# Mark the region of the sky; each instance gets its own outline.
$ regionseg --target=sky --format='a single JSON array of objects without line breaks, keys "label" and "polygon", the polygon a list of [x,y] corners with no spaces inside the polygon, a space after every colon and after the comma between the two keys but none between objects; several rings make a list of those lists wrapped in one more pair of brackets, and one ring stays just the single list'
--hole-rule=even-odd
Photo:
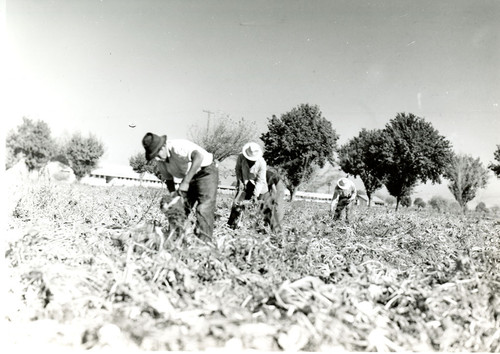
[{"label": "sky", "polygon": [[[252,1],[228,0],[140,0],[4,0],[6,83],[5,123],[8,130],[20,125],[23,117],[47,122],[54,137],[63,138],[77,132],[93,134],[103,141],[106,151],[101,164],[128,164],[129,157],[142,151],[141,138],[149,131],[174,138],[189,138],[189,130],[205,126],[208,118],[221,114],[256,122],[260,132],[266,132],[268,117],[280,115],[303,103],[316,104],[340,136],[339,145],[357,135],[362,128],[381,128],[400,112],[412,113],[425,119],[452,143],[454,151],[479,157],[485,166],[490,164],[500,137],[500,1],[496,0],[372,0],[298,0]],[[488,204],[500,204],[500,182],[493,175],[487,188],[478,195]],[[430,186],[426,191],[447,190],[442,186]]]}]

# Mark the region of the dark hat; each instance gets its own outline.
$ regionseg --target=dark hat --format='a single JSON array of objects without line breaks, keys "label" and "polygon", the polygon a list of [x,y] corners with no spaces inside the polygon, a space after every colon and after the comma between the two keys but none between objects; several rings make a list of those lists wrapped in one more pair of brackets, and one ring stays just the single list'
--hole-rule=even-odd
[{"label": "dark hat", "polygon": [[146,153],[145,152],[146,160],[149,161],[153,159],[154,159],[165,143],[167,139],[166,135],[161,136],[161,137],[155,134],[148,132],[144,137],[142,141],[142,143]]}]

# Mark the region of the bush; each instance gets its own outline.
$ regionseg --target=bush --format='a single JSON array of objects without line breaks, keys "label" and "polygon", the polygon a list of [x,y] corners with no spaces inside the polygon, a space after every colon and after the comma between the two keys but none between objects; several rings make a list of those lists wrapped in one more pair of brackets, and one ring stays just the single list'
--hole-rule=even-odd
[{"label": "bush", "polygon": [[442,212],[446,209],[448,205],[448,201],[444,198],[440,196],[433,196],[429,201],[429,206],[430,204],[432,208],[438,210],[436,211]]},{"label": "bush", "polygon": [[489,211],[484,202],[479,202],[476,207],[475,210],[477,212],[486,213],[490,212]]},{"label": "bush", "polygon": [[413,204],[418,208],[420,209],[421,208],[425,208],[426,206],[426,202],[421,198],[416,198]]},{"label": "bush", "polygon": [[407,196],[403,196],[402,198],[401,196],[401,205],[404,207],[410,207],[412,203],[411,197]]}]

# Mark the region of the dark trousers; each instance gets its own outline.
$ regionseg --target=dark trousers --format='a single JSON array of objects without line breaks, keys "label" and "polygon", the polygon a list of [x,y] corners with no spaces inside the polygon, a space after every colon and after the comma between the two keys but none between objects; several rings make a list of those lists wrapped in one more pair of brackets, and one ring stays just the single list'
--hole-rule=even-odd
[{"label": "dark trousers", "polygon": [[[262,215],[264,220],[264,224],[270,226],[272,231],[277,231],[281,230],[281,224],[283,217],[283,206],[282,206],[284,195],[284,189],[283,184],[279,184],[278,189],[270,187],[270,191],[263,194],[259,195],[258,199],[260,202],[260,212]],[[231,228],[236,229],[244,211],[245,207],[243,201],[252,199],[255,185],[249,181],[245,187],[245,191],[237,193],[231,209],[230,218],[229,216],[228,224]]]},{"label": "dark trousers", "polygon": [[269,192],[264,195],[264,198],[261,211],[264,216],[264,221],[266,225],[269,225],[272,231],[280,231],[282,228],[281,224],[284,216],[283,204],[285,195],[284,193],[285,187],[282,181],[277,181],[279,182],[273,185],[269,185]]},{"label": "dark trousers", "polygon": [[231,210],[230,216],[228,220],[228,224],[231,228],[236,229],[237,227],[243,212],[245,208],[244,204],[241,202],[251,200],[255,186],[252,182],[247,182],[244,191],[237,191]]},{"label": "dark trousers", "polygon": [[213,234],[217,191],[219,176],[218,168],[215,163],[201,169],[193,178],[190,183],[185,202],[185,208],[187,216],[197,202],[196,211],[196,234],[202,239],[207,240],[211,240]]},{"label": "dark trousers", "polygon": [[260,207],[260,211],[263,217],[265,225],[270,227],[271,231],[281,231],[281,222],[283,218],[282,205],[281,207],[282,202],[274,195],[268,192],[264,194],[258,199],[261,201]]},{"label": "dark trousers", "polygon": [[339,200],[337,204],[334,216],[334,220],[339,220],[341,217],[342,212],[345,208],[345,217],[346,221],[349,221],[349,218],[352,207],[353,202],[349,201],[349,198],[339,198]]}]

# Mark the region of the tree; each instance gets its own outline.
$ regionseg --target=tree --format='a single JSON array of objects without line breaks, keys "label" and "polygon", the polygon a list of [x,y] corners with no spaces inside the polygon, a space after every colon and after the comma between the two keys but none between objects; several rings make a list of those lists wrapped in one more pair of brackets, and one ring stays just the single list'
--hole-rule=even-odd
[{"label": "tree", "polygon": [[153,174],[159,177],[158,172],[156,168],[155,159],[150,162],[146,160],[144,152],[139,152],[129,158],[129,164],[132,168],[134,172],[139,173],[141,180],[146,172]]},{"label": "tree", "polygon": [[333,165],[333,153],[337,146],[338,136],[329,121],[325,119],[317,105],[302,104],[279,117],[273,116],[268,121],[268,131],[260,136],[265,145],[264,158],[269,165],[279,167],[284,173],[285,184],[290,191],[290,199],[292,200],[299,185],[309,179],[313,171],[313,165],[323,167],[327,161]]},{"label": "tree", "polygon": [[494,158],[497,162],[496,164],[492,163],[489,164],[488,168],[492,170],[499,179],[500,177],[500,145],[497,145],[497,148],[495,152],[494,153]]},{"label": "tree", "polygon": [[239,120],[235,120],[226,115],[220,115],[211,126],[207,126],[207,128],[192,128],[189,133],[192,140],[194,142],[213,154],[214,158],[221,161],[233,155],[239,154],[244,144],[258,139],[256,127],[254,122],[249,122],[242,118]]},{"label": "tree", "polygon": [[74,133],[65,145],[63,149],[64,155],[66,157],[78,180],[91,172],[96,167],[99,160],[104,153],[104,146],[102,142],[98,140],[95,136],[91,134],[85,139],[80,133]]},{"label": "tree", "polygon": [[339,164],[343,171],[356,177],[359,176],[363,182],[366,190],[366,194],[368,198],[368,206],[370,206],[372,194],[383,185],[383,175],[380,168],[383,156],[381,153],[381,148],[384,142],[384,138],[381,130],[367,130],[363,128],[357,137],[355,137],[350,140],[340,148],[338,153],[339,157]]},{"label": "tree", "polygon": [[398,113],[386,126],[384,130],[385,142],[382,148],[383,161],[382,168],[385,178],[385,185],[391,195],[396,196],[396,211],[403,196],[410,196],[412,190],[420,180],[423,184],[429,180],[435,183],[440,183],[440,178],[450,160],[451,152],[450,143],[433,128],[431,124],[423,119],[412,114]]},{"label": "tree", "polygon": [[450,182],[448,186],[449,189],[462,209],[464,213],[466,209],[466,204],[472,200],[476,196],[477,190],[486,186],[488,179],[488,171],[482,164],[478,158],[474,159],[473,157],[462,154],[457,155],[453,155],[451,162],[446,169],[445,176]]},{"label": "tree", "polygon": [[129,164],[132,168],[134,172],[141,174],[143,174],[147,172],[154,174],[155,172],[154,164],[150,163],[146,160],[144,152],[139,152],[129,158]]},{"label": "tree", "polygon": [[416,207],[420,209],[421,208],[425,208],[426,204],[426,203],[422,198],[418,197],[414,200],[413,204],[416,206]]},{"label": "tree", "polygon": [[440,196],[433,196],[429,201],[429,206],[430,204],[432,208],[437,210],[440,212],[444,211],[447,207],[448,205],[448,201],[444,198]]},{"label": "tree", "polygon": [[55,152],[56,148],[56,144],[54,140],[51,136],[51,132],[49,126],[44,122],[40,120],[35,122],[28,118],[23,117],[23,123],[18,126],[16,130],[11,130],[6,138],[7,158],[7,168],[11,167],[22,158],[24,158],[27,166],[30,171],[39,169],[48,162]]}]

